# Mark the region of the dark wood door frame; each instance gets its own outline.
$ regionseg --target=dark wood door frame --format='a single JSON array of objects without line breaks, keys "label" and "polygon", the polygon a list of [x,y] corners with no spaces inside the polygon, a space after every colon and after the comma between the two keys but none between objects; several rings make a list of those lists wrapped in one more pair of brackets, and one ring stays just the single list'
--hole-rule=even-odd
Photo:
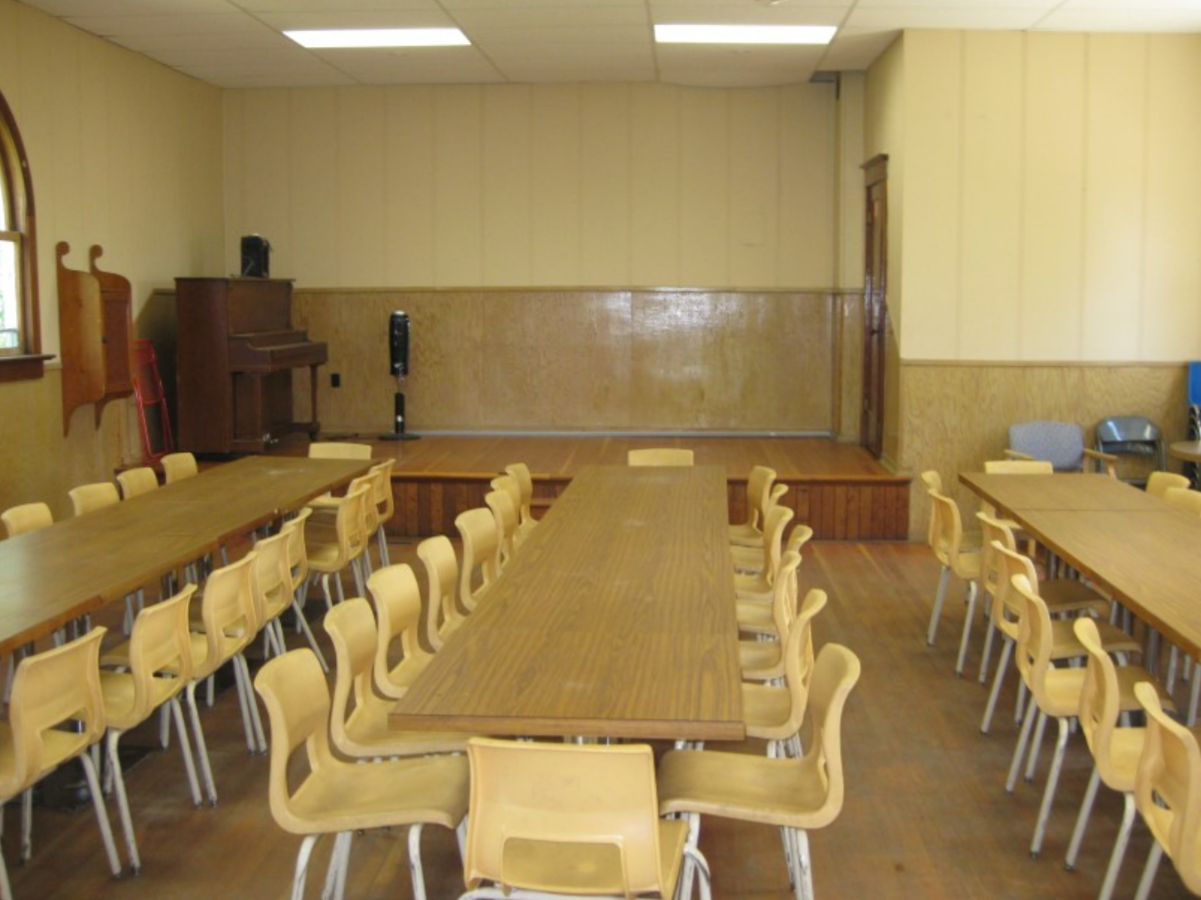
[{"label": "dark wood door frame", "polygon": [[886,340],[888,323],[887,288],[887,155],[881,154],[871,159],[862,166],[865,173],[865,262],[863,373],[860,444],[879,459],[883,452]]}]

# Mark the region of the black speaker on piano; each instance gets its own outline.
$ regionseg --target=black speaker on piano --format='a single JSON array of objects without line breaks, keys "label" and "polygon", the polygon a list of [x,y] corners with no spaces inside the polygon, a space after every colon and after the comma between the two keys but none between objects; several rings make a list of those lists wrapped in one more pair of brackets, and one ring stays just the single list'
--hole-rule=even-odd
[{"label": "black speaker on piano", "polygon": [[389,321],[389,338],[390,372],[397,380],[398,389],[394,396],[394,414],[395,431],[390,434],[381,435],[381,440],[414,440],[419,436],[406,433],[405,395],[399,390],[409,371],[410,317],[404,311],[396,311],[391,314]]},{"label": "black speaker on piano", "polygon": [[269,259],[271,247],[269,241],[259,235],[255,234],[241,237],[241,277],[248,277],[269,278]]}]

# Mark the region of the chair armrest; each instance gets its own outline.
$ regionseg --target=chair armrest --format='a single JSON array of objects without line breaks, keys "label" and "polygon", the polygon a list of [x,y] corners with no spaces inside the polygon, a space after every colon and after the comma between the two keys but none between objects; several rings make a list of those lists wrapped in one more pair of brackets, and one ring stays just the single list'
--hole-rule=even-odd
[{"label": "chair armrest", "polygon": [[1011,459],[1032,461],[1036,458],[1031,455],[1007,448],[1004,452],[1005,457]]},{"label": "chair armrest", "polygon": [[1116,455],[1086,448],[1083,451],[1085,457],[1093,460],[1099,464],[1103,464],[1104,469],[1109,476],[1113,478],[1117,477],[1116,465],[1118,460]]}]

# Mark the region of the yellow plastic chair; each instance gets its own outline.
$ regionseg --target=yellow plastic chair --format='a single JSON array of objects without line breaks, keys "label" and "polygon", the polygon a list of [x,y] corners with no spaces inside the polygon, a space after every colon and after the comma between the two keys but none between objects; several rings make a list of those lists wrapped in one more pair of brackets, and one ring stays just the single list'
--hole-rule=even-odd
[{"label": "yellow plastic chair", "polygon": [[520,493],[519,508],[520,528],[523,538],[538,525],[538,520],[534,518],[532,513],[533,491],[533,484],[532,475],[526,463],[516,463],[505,466],[505,472],[514,478],[518,484]]},{"label": "yellow plastic chair", "polygon": [[1186,888],[1193,894],[1201,894],[1201,755],[1196,732],[1178,723],[1165,712],[1161,695],[1151,683],[1135,685],[1136,696],[1147,717],[1147,734],[1136,772],[1134,793],[1136,807],[1151,831],[1154,841],[1134,900],[1147,900],[1159,865],[1165,852],[1171,858]]},{"label": "yellow plastic chair", "polygon": [[746,516],[743,522],[729,524],[729,537],[732,544],[754,547],[761,544],[762,538],[761,526],[777,474],[775,470],[765,466],[755,465],[749,472],[746,484]]},{"label": "yellow plastic chair", "polygon": [[283,654],[286,650],[286,642],[280,618],[293,604],[292,576],[289,553],[290,534],[282,528],[278,533],[256,541],[255,576],[252,580],[255,602],[255,618],[253,626],[264,638],[264,657]]},{"label": "yellow plastic chair", "polygon": [[[780,562],[771,581],[772,602],[766,605],[759,599],[736,599],[736,616],[740,632],[764,638],[782,640],[788,629],[780,630],[776,609],[777,586],[785,561],[790,554],[796,554],[799,558],[801,549],[813,535],[812,527],[802,524],[797,524],[793,528],[782,552]],[[796,587],[790,586],[794,601],[793,608],[795,610]]]},{"label": "yellow plastic chair", "polygon": [[290,576],[291,607],[294,613],[296,629],[303,634],[325,672],[329,672],[328,665],[305,616],[303,609],[308,581],[308,560],[305,541],[305,531],[308,519],[313,511],[306,506],[295,517],[284,522],[280,531],[288,535],[287,548],[287,557]]},{"label": "yellow plastic chair", "polygon": [[[737,574],[754,576],[763,574],[765,562],[763,547],[754,548],[736,545],[731,545],[730,550],[735,569]],[[790,549],[800,552],[806,543],[813,538],[814,532],[811,527],[803,523],[794,525],[784,546],[785,551]]]},{"label": "yellow plastic chair", "polygon": [[68,493],[72,503],[75,516],[80,516],[120,503],[120,497],[116,485],[110,482],[100,482],[81,485],[71,489]]},{"label": "yellow plastic chair", "polygon": [[[88,751],[103,738],[106,726],[99,679],[99,649],[106,629],[99,627],[73,642],[23,659],[16,670],[7,720],[0,722],[0,802],[22,797],[21,863],[27,862],[32,856],[32,787],[66,762],[77,758],[82,765],[95,810],[111,872],[117,878],[122,870],[94,763]],[[12,894],[5,865],[0,857],[0,899],[11,900]]]},{"label": "yellow plastic chair", "polygon": [[42,502],[35,502],[11,507],[0,514],[0,520],[5,525],[6,534],[9,538],[54,525],[52,513],[48,505]]},{"label": "yellow plastic chair", "polygon": [[1145,489],[1148,494],[1162,498],[1165,491],[1171,488],[1187,489],[1191,487],[1191,482],[1186,476],[1179,474],[1163,471],[1154,471],[1149,474]]},{"label": "yellow plastic chair", "polygon": [[965,602],[967,606],[956,665],[956,673],[962,675],[975,607],[981,567],[981,553],[979,547],[966,545],[959,509],[950,498],[940,493],[929,491],[933,520],[931,527],[932,549],[941,565],[940,579],[927,631],[927,645],[933,646],[951,574],[964,581],[966,587]]},{"label": "yellow plastic chair", "polygon": [[1094,765],[1065,859],[1066,869],[1074,870],[1087,823],[1100,784],[1123,794],[1124,810],[1098,900],[1110,900],[1122,864],[1135,815],[1134,791],[1136,772],[1145,741],[1146,729],[1142,727],[1119,727],[1120,711],[1118,677],[1113,661],[1102,645],[1095,623],[1090,618],[1079,618],[1074,623],[1075,635],[1089,655],[1080,702],[1078,720],[1094,761]]},{"label": "yellow plastic chair", "polygon": [[390,565],[390,556],[387,543],[386,526],[392,519],[396,507],[392,487],[392,473],[396,459],[388,459],[373,466],[368,472],[372,485],[372,502],[375,508],[376,537],[381,568]]},{"label": "yellow plastic chair", "polygon": [[798,612],[798,569],[801,563],[801,555],[795,551],[788,551],[784,554],[773,588],[773,600],[771,606],[771,621],[772,629],[769,633],[766,628],[758,632],[752,627],[743,629],[757,634],[757,638],[739,641],[739,656],[743,680],[768,681],[784,678],[783,643]]},{"label": "yellow plastic chair", "polygon": [[120,670],[101,669],[99,677],[108,729],[105,743],[107,763],[106,779],[115,781],[119,812],[132,871],[136,874],[142,869],[119,754],[119,740],[125,733],[143,723],[162,707],[169,708],[171,718],[164,717],[162,738],[165,747],[170,721],[174,722],[194,805],[201,806],[201,795],[180,698],[193,676],[188,626],[189,604],[197,587],[190,584],[174,596],[144,609],[135,620],[128,648],[128,667]]},{"label": "yellow plastic chair", "polygon": [[122,498],[126,500],[156,490],[160,487],[158,477],[152,467],[136,467],[118,473],[116,477],[121,489]]},{"label": "yellow plastic chair", "polygon": [[321,667],[307,647],[267,661],[258,674],[254,684],[268,711],[271,736],[269,800],[272,817],[283,830],[304,837],[298,854],[291,897],[302,898],[309,864],[318,839],[327,834],[337,835],[327,883],[342,897],[348,869],[351,837],[358,830],[409,827],[408,848],[414,898],[424,900],[426,896],[420,849],[420,836],[426,824],[457,829],[467,812],[469,768],[463,755],[438,755],[362,764],[335,757],[329,744],[330,696]]},{"label": "yellow plastic chair", "polygon": [[460,579],[458,563],[453,545],[445,535],[438,535],[419,542],[416,552],[423,565],[429,592],[428,596],[425,633],[427,643],[435,652],[441,649],[445,641],[466,619],[466,613],[457,600]]},{"label": "yellow plastic chair", "polygon": [[779,484],[773,484],[764,505],[760,510],[756,523],[750,532],[731,531],[730,543],[732,548],[749,548],[756,550],[762,548],[764,541],[762,529],[772,509],[776,508],[789,489],[789,485]]},{"label": "yellow plastic chair", "polygon": [[352,442],[324,441],[316,441],[309,444],[308,457],[313,458],[355,460],[368,460],[372,458],[372,445]]},{"label": "yellow plastic chair", "polygon": [[647,448],[629,450],[627,454],[627,464],[631,466],[692,466],[694,462],[694,454],[691,449],[679,448]]},{"label": "yellow plastic chair", "polygon": [[339,602],[345,598],[340,572],[349,567],[354,577],[358,597],[365,593],[364,576],[360,565],[369,537],[367,530],[367,507],[371,501],[371,481],[365,477],[353,480],[346,496],[331,503],[311,504],[312,512],[305,527],[305,541],[310,581],[320,577],[328,609],[333,607],[333,600],[330,589],[330,579],[333,578]]},{"label": "yellow plastic chair", "polygon": [[800,755],[799,731],[803,723],[815,660],[812,627],[813,620],[826,605],[827,597],[824,591],[815,589],[808,592],[798,613],[790,624],[782,654],[784,662],[784,686],[755,683],[742,683],[743,712],[747,737],[767,740],[767,755]]},{"label": "yellow plastic chair", "polygon": [[434,656],[420,645],[419,634],[422,601],[417,580],[411,567],[406,564],[395,564],[376,571],[368,580],[368,587],[376,613],[378,638],[374,661],[374,676],[376,691],[387,698],[397,700],[403,697],[418,675],[422,673]]},{"label": "yellow plastic chair", "polygon": [[252,754],[266,749],[266,744],[251,686],[249,672],[243,652],[255,637],[254,567],[256,554],[251,552],[239,560],[213,571],[207,579],[201,601],[203,631],[189,634],[193,669],[186,693],[201,769],[210,803],[216,806],[217,794],[195,696],[197,684],[209,680],[226,662],[233,666],[236,689],[248,749]]},{"label": "yellow plastic chair", "polygon": [[[1011,586],[1021,600],[1021,614],[1016,651],[1018,668],[1032,699],[1026,710],[1006,784],[1006,792],[1013,792],[1036,716],[1039,721],[1036,738],[1031,746],[1025,779],[1032,782],[1042,733],[1047,718],[1056,718],[1058,729],[1055,754],[1049,771],[1030,849],[1031,857],[1037,857],[1040,851],[1066,749],[1070,722],[1079,713],[1086,671],[1083,667],[1056,668],[1052,664],[1052,654],[1055,647],[1052,622],[1046,605],[1034,591],[1027,575],[1017,574],[1011,580]],[[1120,712],[1138,709],[1132,688],[1139,681],[1152,680],[1152,676],[1139,666],[1123,665],[1116,667]]]},{"label": "yellow plastic chair", "polygon": [[[490,484],[494,491],[504,491],[509,497],[509,503],[514,508],[511,517],[507,510],[502,509],[501,512],[506,519],[511,519],[513,524],[505,529],[506,533],[506,539],[512,546],[513,551],[519,548],[532,531],[536,523],[533,519],[528,520],[528,526],[521,520],[522,496],[520,484],[515,476],[507,474],[493,478]],[[493,509],[494,515],[497,515],[497,510]]]},{"label": "yellow plastic chair", "polygon": [[659,767],[659,797],[661,813],[685,814],[690,824],[690,845],[695,846],[699,837],[700,817],[705,815],[780,827],[784,839],[785,857],[798,898],[813,898],[813,890],[807,832],[830,825],[840,815],[845,793],[841,723],[846,700],[860,677],[861,665],[854,653],[838,644],[826,644],[818,655],[811,681],[806,719],[810,727],[807,752],[801,758],[773,758],[749,754],[712,751],[675,750],[665,753]]},{"label": "yellow plastic chair", "polygon": [[169,485],[197,475],[199,470],[196,459],[191,452],[177,452],[164,455],[160,461],[164,472],[165,482]]},{"label": "yellow plastic chair", "polygon": [[389,726],[388,717],[395,705],[395,699],[378,694],[374,679],[378,641],[377,626],[369,604],[364,598],[353,598],[327,612],[324,623],[335,651],[335,682],[333,690],[330,735],[337,750],[348,757],[366,759],[462,752],[470,735],[427,731],[399,731]]},{"label": "yellow plastic chair", "polygon": [[1169,487],[1163,492],[1162,497],[1167,504],[1195,516],[1201,516],[1201,492],[1186,488]]},{"label": "yellow plastic chair", "polygon": [[675,897],[686,854],[703,874],[701,898],[709,898],[708,867],[695,848],[689,850],[686,822],[660,819],[653,752],[648,745],[571,745],[474,738],[467,744],[471,771],[471,792],[464,852],[465,899],[570,895],[633,897],[646,894],[664,898]]},{"label": "yellow plastic chair", "polygon": [[[1066,578],[1040,580],[1031,559],[1017,550],[1015,535],[1005,522],[983,513],[977,513],[985,543],[982,549],[981,593],[990,605],[989,629],[980,668],[979,681],[985,683],[993,636],[999,633],[1004,640],[981,726],[981,733],[989,732],[994,711],[1017,637],[1021,606],[1017,598],[1010,598],[1010,583],[1013,575],[1024,574],[1033,589],[1045,602],[1052,616],[1053,661],[1083,656],[1083,649],[1076,640],[1069,624],[1063,617],[1087,614],[1107,618],[1110,603],[1082,581]],[[1138,644],[1118,628],[1103,621],[1106,643],[1117,652],[1134,652]]]},{"label": "yellow plastic chair", "polygon": [[460,580],[459,601],[468,612],[474,611],[484,594],[499,575],[500,537],[491,511],[486,508],[475,508],[464,512],[456,517],[455,524],[462,540],[463,558],[460,570]]},{"label": "yellow plastic chair", "polygon": [[498,571],[503,571],[516,550],[516,541],[519,522],[519,513],[513,504],[511,495],[506,490],[493,490],[485,495],[485,504],[492,513],[499,540]]}]

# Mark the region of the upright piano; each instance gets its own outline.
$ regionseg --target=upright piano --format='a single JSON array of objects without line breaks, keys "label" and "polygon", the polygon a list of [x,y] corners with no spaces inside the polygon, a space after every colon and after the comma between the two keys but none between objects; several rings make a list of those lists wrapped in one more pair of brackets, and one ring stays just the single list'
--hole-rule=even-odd
[{"label": "upright piano", "polygon": [[[233,453],[262,452],[292,433],[307,433],[313,438],[319,430],[317,407],[317,368],[327,361],[327,344],[309,340],[306,332],[292,328],[291,313],[292,285],[290,280],[251,278],[176,278],[178,439],[180,449],[198,453]],[[294,419],[292,383],[293,369],[309,368],[311,416],[306,422]]]}]

